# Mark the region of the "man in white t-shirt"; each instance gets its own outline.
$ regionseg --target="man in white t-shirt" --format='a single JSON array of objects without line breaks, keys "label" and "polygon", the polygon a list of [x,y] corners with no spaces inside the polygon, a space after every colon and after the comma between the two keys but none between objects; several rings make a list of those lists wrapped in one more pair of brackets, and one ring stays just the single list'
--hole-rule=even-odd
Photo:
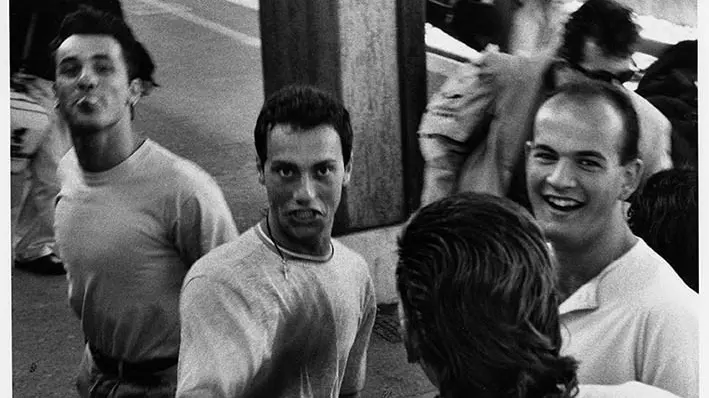
[{"label": "man in white t-shirt", "polygon": [[681,279],[668,264],[641,239],[633,234],[626,220],[624,203],[637,188],[643,171],[643,163],[638,157],[638,117],[627,95],[615,86],[601,82],[579,82],[564,86],[543,103],[534,120],[534,139],[528,143],[526,169],[528,193],[535,216],[553,247],[559,263],[559,286],[563,299],[560,310],[564,342],[562,353],[579,359],[579,382],[589,384],[616,384],[634,380],[662,388],[683,397],[698,397],[698,297]]},{"label": "man in white t-shirt", "polygon": [[188,270],[196,260],[212,249],[237,237],[238,233],[228,206],[217,183],[195,164],[172,153],[132,128],[132,112],[143,91],[135,56],[136,42],[131,30],[123,20],[97,10],[81,10],[66,17],[53,44],[56,69],[57,112],[68,127],[74,146],[63,158],[58,169],[61,182],[55,215],[56,238],[67,272],[70,306],[79,318],[87,342],[77,381],[79,395],[83,397],[132,397],[136,396],[175,397],[180,331],[178,310],[181,285]]},{"label": "man in white t-shirt", "polygon": [[213,251],[197,262],[185,278],[180,305],[182,336],[178,376],[178,397],[357,397],[364,386],[367,350],[376,312],[374,289],[368,266],[361,256],[330,237],[334,216],[340,202],[342,189],[350,180],[353,135],[348,112],[341,103],[328,94],[309,86],[290,86],[280,90],[267,99],[258,118],[254,134],[260,182],[266,187],[269,205],[265,219],[244,233],[240,238]]}]

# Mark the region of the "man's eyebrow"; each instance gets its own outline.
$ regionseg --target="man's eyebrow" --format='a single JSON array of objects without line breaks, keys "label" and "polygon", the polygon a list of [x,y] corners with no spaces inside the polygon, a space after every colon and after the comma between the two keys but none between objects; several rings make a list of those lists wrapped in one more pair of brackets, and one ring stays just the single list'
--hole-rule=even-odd
[{"label": "man's eyebrow", "polygon": [[537,150],[541,150],[551,152],[556,152],[554,149],[547,145],[543,144],[539,144],[532,142],[531,149]]},{"label": "man's eyebrow", "polygon": [[272,167],[275,166],[295,166],[295,164],[291,162],[280,160],[273,160],[271,163]]},{"label": "man's eyebrow", "polygon": [[[107,54],[100,53],[102,54],[98,54],[91,56],[90,60],[98,60],[102,61],[105,60],[109,60],[112,58]],[[71,55],[61,59],[59,63],[69,62],[73,62],[78,60],[78,58],[79,57]]]},{"label": "man's eyebrow", "polygon": [[336,159],[326,159],[316,163],[314,166],[316,167],[323,166],[327,166],[338,163]]},{"label": "man's eyebrow", "polygon": [[605,160],[605,156],[601,153],[597,151],[589,150],[587,151],[582,151],[576,152],[577,156],[586,157],[592,157]]}]

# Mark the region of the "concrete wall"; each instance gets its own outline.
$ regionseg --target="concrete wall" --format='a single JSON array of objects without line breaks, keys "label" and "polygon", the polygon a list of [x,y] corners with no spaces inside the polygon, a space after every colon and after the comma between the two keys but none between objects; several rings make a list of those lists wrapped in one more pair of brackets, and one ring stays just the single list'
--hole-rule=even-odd
[{"label": "concrete wall", "polygon": [[[348,247],[362,255],[368,263],[375,287],[378,304],[389,304],[397,301],[397,295],[395,283],[395,272],[397,260],[396,251],[396,240],[402,229],[403,223],[398,225],[339,236],[337,239]],[[455,72],[460,65],[459,62],[429,53],[427,53],[427,66],[428,96],[437,91],[447,76]]]},{"label": "concrete wall", "polygon": [[373,280],[378,304],[389,304],[397,301],[397,296],[395,282],[395,272],[397,259],[396,252],[396,239],[401,230],[402,225],[399,225],[391,227],[379,228],[367,231],[338,237],[337,239],[348,247],[362,255],[368,263]]}]

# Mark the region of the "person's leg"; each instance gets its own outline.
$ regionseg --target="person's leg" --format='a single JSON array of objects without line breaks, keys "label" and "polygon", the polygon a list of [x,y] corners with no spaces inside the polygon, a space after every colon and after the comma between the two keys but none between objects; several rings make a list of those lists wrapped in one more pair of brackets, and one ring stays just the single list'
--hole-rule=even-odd
[{"label": "person's leg", "polygon": [[57,177],[57,165],[70,146],[70,142],[62,128],[58,124],[56,118],[51,118],[50,129],[31,162],[29,166],[30,177],[28,181],[29,185],[22,199],[16,223],[16,233],[19,238],[15,247],[15,259],[18,267],[41,273],[58,274],[63,273],[63,267],[59,259],[55,246],[54,229],[54,217],[55,199],[61,187]]}]

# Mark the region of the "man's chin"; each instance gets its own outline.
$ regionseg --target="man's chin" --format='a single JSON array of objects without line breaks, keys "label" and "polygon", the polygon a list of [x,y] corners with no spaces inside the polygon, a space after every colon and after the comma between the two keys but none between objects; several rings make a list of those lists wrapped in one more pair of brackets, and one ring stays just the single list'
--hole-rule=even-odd
[{"label": "man's chin", "polygon": [[102,130],[104,126],[103,124],[95,120],[88,120],[81,118],[83,119],[76,119],[72,120],[67,123],[71,132],[76,135],[81,135],[92,134]]}]

